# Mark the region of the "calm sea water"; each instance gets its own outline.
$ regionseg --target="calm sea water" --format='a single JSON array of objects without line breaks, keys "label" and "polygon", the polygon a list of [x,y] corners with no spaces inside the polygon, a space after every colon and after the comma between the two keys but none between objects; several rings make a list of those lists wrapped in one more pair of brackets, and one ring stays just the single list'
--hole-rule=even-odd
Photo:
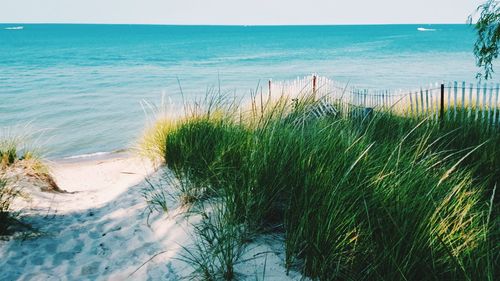
[{"label": "calm sea water", "polygon": [[[54,158],[120,149],[130,146],[140,134],[144,126],[145,118],[140,102],[144,100],[159,102],[163,91],[175,102],[181,99],[178,83],[179,78],[185,97],[196,97],[204,94],[207,88],[217,86],[220,78],[222,88],[235,91],[237,95],[247,95],[260,81],[290,79],[314,73],[362,87],[377,88],[413,88],[444,80],[464,80],[473,82],[477,71],[472,53],[474,34],[472,28],[466,25],[441,25],[315,26],[276,26],[270,27],[246,26],[163,26],[131,25],[22,25],[24,29],[9,29],[20,24],[0,24],[0,127],[29,125],[35,130],[44,130],[40,140],[47,150],[48,156]],[[418,26],[436,30],[426,32],[418,31]]]}]

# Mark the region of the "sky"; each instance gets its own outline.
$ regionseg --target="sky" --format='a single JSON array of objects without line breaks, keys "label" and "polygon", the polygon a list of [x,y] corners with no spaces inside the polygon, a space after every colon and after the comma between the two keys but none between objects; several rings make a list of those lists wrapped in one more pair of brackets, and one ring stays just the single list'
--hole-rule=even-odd
[{"label": "sky", "polygon": [[113,23],[136,24],[195,24],[218,25],[275,25],[334,24],[370,24],[435,23],[465,23],[469,14],[473,13],[476,7],[485,0],[303,0],[299,1],[295,0],[0,0],[0,22],[7,23]]}]

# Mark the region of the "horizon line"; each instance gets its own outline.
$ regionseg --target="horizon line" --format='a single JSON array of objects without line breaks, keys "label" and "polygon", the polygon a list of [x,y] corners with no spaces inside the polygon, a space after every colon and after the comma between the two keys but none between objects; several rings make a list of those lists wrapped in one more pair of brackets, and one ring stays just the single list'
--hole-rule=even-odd
[{"label": "horizon line", "polygon": [[160,26],[227,26],[238,26],[245,27],[260,26],[264,27],[273,26],[355,26],[378,25],[474,25],[475,23],[470,24],[466,22],[460,23],[455,22],[443,23],[337,23],[319,24],[315,23],[307,24],[186,24],[164,23],[113,23],[97,22],[93,23],[85,22],[0,22],[1,25],[12,24],[39,25],[137,25]]}]

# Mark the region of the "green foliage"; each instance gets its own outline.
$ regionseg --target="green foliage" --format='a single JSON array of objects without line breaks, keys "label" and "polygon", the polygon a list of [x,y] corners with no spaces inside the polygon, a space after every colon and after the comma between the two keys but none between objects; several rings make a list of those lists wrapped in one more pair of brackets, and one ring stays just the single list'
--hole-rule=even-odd
[{"label": "green foliage", "polygon": [[0,235],[5,235],[10,233],[21,229],[32,229],[28,226],[14,218],[20,213],[15,211],[16,216],[12,213],[11,205],[14,200],[19,197],[26,199],[28,198],[27,194],[21,192],[20,187],[24,185],[19,182],[22,182],[28,178],[44,184],[40,187],[42,191],[61,191],[50,174],[48,166],[42,161],[36,149],[27,146],[27,142],[24,137],[12,134],[7,131],[0,131]]},{"label": "green foliage", "polygon": [[[484,75],[485,79],[491,78],[493,72],[493,61],[499,56],[500,28],[500,2],[496,0],[487,0],[484,4],[480,5],[477,10],[480,14],[479,18],[475,26],[478,36],[474,48],[474,53],[476,57],[478,66],[484,68]],[[472,24],[472,16],[468,18]],[[483,76],[479,72],[478,77]]]},{"label": "green foliage", "polygon": [[165,145],[167,140],[167,137],[171,131],[175,129],[176,124],[168,120],[160,119],[152,126],[147,129],[139,141],[137,146],[137,150],[139,154],[151,160],[155,163],[162,161],[166,153],[166,149]]},{"label": "green foliage", "polygon": [[5,167],[9,166],[13,164],[19,159],[16,145],[15,144],[4,140],[4,141],[0,142],[0,165],[1,167]]},{"label": "green foliage", "polygon": [[7,230],[7,227],[8,213],[10,206],[10,199],[6,190],[6,186],[7,184],[6,180],[2,179],[0,179],[0,235],[4,235]]},{"label": "green foliage", "polygon": [[149,211],[159,211],[163,212],[168,213],[168,201],[169,195],[163,187],[150,181],[149,179],[146,179],[147,186],[141,190],[141,194],[146,201],[148,205]]},{"label": "green foliage", "polygon": [[0,176],[0,236],[9,234],[11,230],[10,227],[17,222],[16,221],[11,210],[11,206],[12,202],[16,197],[20,195],[19,189],[12,185],[8,185],[8,181]]},{"label": "green foliage", "polygon": [[22,145],[23,141],[19,138],[10,136],[8,137],[4,137],[0,135],[0,168],[5,168],[13,165],[17,162],[24,160],[36,160],[37,158],[35,151],[27,148]]},{"label": "green foliage", "polygon": [[[352,119],[347,117],[310,119],[305,123],[294,122],[294,118],[300,118],[300,107],[290,114],[280,105],[252,111],[242,118],[223,118],[201,113],[193,115],[179,123],[175,130],[169,132],[165,146],[167,163],[179,178],[189,178],[190,188],[184,190],[187,195],[197,188],[203,196],[197,195],[190,203],[218,200],[224,208],[224,223],[211,222],[202,229],[211,229],[215,232],[228,233],[243,225],[247,231],[255,233],[270,231],[284,233],[287,267],[299,269],[306,275],[318,280],[492,280],[498,275],[499,239],[498,201],[495,196],[495,187],[500,178],[500,135],[497,130],[464,120],[439,123],[426,119],[406,118],[379,112],[369,120]],[[199,232],[201,243],[189,257],[198,264],[198,273],[214,270],[201,267],[221,254],[234,265],[236,253],[215,249],[220,246],[209,243],[205,233]],[[241,233],[228,240],[238,245],[244,242]],[[307,96],[299,104],[308,102]],[[213,266],[224,264],[220,261]]]},{"label": "green foliage", "polygon": [[200,223],[195,225],[194,229],[195,241],[193,248],[184,247],[181,260],[192,266],[194,270],[189,277],[192,280],[205,280],[209,281],[224,280],[235,280],[238,276],[235,267],[240,261],[245,249],[244,239],[246,231],[244,226],[233,221],[231,216],[220,202],[212,202],[205,206],[201,214],[202,219]]}]

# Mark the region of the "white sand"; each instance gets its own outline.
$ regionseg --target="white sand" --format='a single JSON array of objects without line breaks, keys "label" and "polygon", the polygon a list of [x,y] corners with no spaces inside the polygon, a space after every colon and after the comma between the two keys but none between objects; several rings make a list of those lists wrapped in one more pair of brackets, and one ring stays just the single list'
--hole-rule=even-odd
[{"label": "white sand", "polygon": [[[23,219],[39,231],[39,235],[32,237],[19,237],[6,241],[0,241],[0,280],[179,280],[191,272],[191,267],[178,259],[182,246],[189,247],[192,242],[190,219],[177,214],[181,213],[180,209],[171,210],[168,217],[165,213],[150,213],[140,191],[147,184],[144,180],[146,175],[153,181],[161,175],[161,171],[155,172],[150,162],[132,157],[123,157],[113,159],[54,164],[52,168],[56,181],[61,188],[71,193],[65,194],[45,193],[35,190],[24,190],[31,194],[32,200],[28,206],[18,201],[17,208],[23,208],[25,215]],[[282,250],[282,243],[272,240],[249,246],[249,250],[245,255],[245,259],[256,255],[260,257],[238,265],[237,269],[251,280],[262,280],[262,272],[266,263],[265,280],[300,280],[300,275],[286,276],[283,264]],[[175,202],[170,202],[170,206],[175,206]]]}]

